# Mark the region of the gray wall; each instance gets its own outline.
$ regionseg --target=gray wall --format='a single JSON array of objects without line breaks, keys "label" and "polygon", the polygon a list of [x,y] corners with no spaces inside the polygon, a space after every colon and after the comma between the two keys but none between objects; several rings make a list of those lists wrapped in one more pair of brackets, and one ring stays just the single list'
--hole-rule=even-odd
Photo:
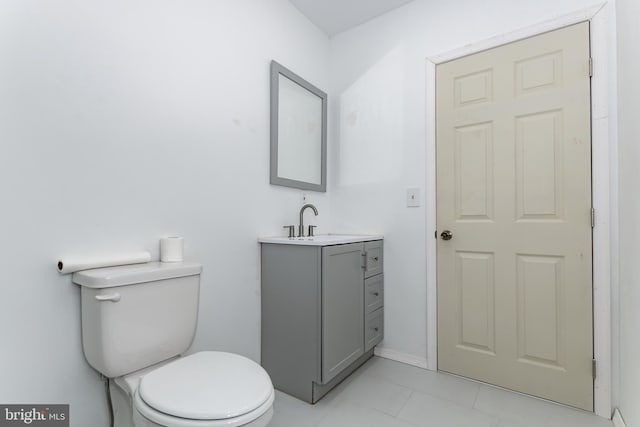
[{"label": "gray wall", "polygon": [[[223,349],[259,359],[260,309],[257,234],[282,234],[281,225],[295,223],[302,200],[301,191],[269,186],[269,61],[274,58],[322,89],[328,85],[328,38],[285,0],[113,0],[5,0],[0,3],[0,213],[2,279],[0,301],[0,402],[70,403],[73,427],[106,425],[106,407],[99,377],[85,362],[81,348],[79,291],[68,276],[60,276],[53,265],[59,256],[148,248],[157,260],[159,238],[168,235],[184,235],[186,258],[203,263],[200,315],[194,349]],[[311,197],[321,213],[316,220],[321,233],[329,214],[328,200],[323,194]]]}]

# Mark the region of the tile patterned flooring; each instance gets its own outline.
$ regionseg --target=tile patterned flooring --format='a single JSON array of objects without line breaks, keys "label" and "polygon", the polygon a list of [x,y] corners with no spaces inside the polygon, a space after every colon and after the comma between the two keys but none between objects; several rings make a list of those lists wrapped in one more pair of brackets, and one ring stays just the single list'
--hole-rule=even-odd
[{"label": "tile patterned flooring", "polygon": [[612,427],[612,422],[589,413],[485,385],[446,374],[429,371],[378,357],[374,357],[315,405],[308,404],[279,391],[276,392],[274,416],[269,427],[484,427]]}]

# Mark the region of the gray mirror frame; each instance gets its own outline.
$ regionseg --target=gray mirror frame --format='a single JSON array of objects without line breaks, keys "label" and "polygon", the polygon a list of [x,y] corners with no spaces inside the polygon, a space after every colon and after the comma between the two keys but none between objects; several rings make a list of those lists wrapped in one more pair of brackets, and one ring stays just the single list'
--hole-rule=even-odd
[{"label": "gray mirror frame", "polygon": [[[327,148],[327,94],[318,88],[299,76],[277,62],[272,60],[271,66],[270,127],[270,184],[321,192],[326,192],[326,170]],[[321,142],[321,183],[318,184],[284,178],[278,176],[278,154],[279,84],[279,78],[280,74],[284,76],[322,99],[322,119]]]}]

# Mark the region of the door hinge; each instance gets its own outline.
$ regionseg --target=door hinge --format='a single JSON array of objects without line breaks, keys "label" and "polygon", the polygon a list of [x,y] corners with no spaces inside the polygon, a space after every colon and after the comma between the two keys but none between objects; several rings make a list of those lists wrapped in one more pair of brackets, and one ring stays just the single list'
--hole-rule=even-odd
[{"label": "door hinge", "polygon": [[590,57],[589,60],[589,77],[593,77],[593,58]]},{"label": "door hinge", "polygon": [[596,364],[596,359],[592,359],[592,374],[593,378],[596,378],[597,369],[596,368],[597,362]]},{"label": "door hinge", "polygon": [[591,227],[594,228],[595,228],[596,216],[596,212],[594,208],[592,208],[591,211]]}]

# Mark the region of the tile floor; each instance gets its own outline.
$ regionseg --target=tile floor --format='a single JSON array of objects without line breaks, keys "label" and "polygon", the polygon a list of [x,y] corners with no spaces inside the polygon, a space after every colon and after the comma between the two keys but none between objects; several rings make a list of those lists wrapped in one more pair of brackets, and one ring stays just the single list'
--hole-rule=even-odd
[{"label": "tile floor", "polygon": [[490,427],[611,427],[612,423],[593,414],[480,384],[449,375],[425,370],[375,356],[315,405],[308,404],[281,392],[276,391],[275,410],[270,427]]}]

